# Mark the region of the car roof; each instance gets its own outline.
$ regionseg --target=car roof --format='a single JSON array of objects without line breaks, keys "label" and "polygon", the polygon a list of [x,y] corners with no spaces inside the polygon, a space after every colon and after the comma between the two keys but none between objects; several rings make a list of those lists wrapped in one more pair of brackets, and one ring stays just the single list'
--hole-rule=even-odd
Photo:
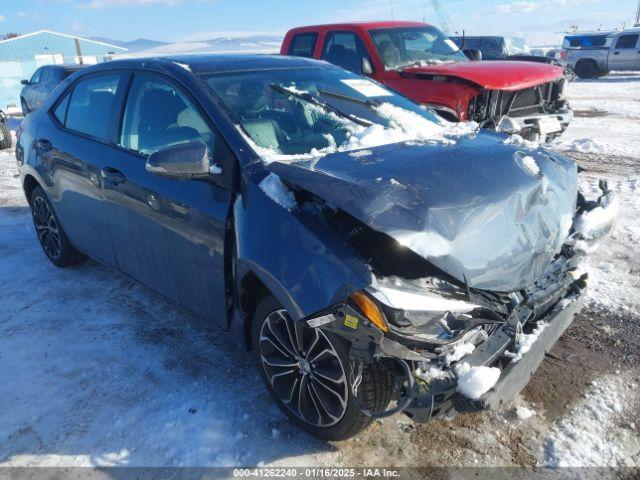
[{"label": "car roof", "polygon": [[351,22],[328,24],[323,24],[299,27],[293,29],[290,31],[309,30],[331,30],[356,27],[366,30],[400,27],[416,27],[431,26],[433,25],[421,22],[407,21],[371,21],[365,22]]},{"label": "car roof", "polygon": [[153,57],[125,59],[106,62],[91,67],[86,71],[96,71],[117,68],[146,68],[166,70],[184,69],[196,74],[223,73],[232,72],[298,68],[316,68],[320,67],[329,68],[336,68],[326,62],[306,58],[277,55],[251,54],[232,55],[226,54],[200,54],[196,55],[177,55]]}]

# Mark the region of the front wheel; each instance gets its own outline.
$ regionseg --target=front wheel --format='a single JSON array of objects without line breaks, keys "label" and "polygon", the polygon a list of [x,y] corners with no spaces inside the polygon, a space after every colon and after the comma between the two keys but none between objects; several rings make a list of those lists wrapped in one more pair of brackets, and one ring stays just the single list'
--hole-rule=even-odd
[{"label": "front wheel", "polygon": [[[295,424],[315,436],[328,440],[343,440],[351,437],[366,427],[372,421],[358,406],[351,390],[351,367],[348,342],[341,337],[312,328],[301,322],[293,321],[274,297],[269,296],[263,299],[258,306],[253,319],[252,332],[253,345],[257,353],[260,373],[270,393],[278,405]],[[392,375],[380,366],[372,365],[364,367],[358,400],[370,411],[379,412],[385,409],[392,397],[394,384]]]},{"label": "front wheel", "polygon": [[69,241],[43,189],[39,186],[33,190],[31,197],[30,203],[34,225],[38,238],[44,252],[50,261],[55,265],[59,267],[65,267],[79,263],[86,258],[83,254],[74,248]]}]

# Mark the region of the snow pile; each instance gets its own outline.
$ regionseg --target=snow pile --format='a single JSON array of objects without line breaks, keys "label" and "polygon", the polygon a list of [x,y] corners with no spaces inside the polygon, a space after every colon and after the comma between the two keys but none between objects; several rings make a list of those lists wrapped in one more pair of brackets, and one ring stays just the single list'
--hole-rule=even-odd
[{"label": "snow pile", "polygon": [[266,195],[288,211],[295,209],[297,205],[294,194],[285,186],[277,175],[271,173],[260,182],[259,187]]},{"label": "snow pile", "polygon": [[503,142],[503,144],[514,145],[534,150],[539,148],[541,146],[540,143],[524,139],[522,136],[513,134],[507,137]]},{"label": "snow pile", "polygon": [[575,231],[580,234],[583,238],[590,239],[596,239],[611,228],[618,218],[619,212],[619,202],[616,196],[607,206],[599,206],[590,211],[584,213],[575,221]]},{"label": "snow pile", "polygon": [[617,415],[622,413],[623,393],[627,387],[625,380],[615,376],[607,376],[592,384],[590,389],[573,409],[569,415],[558,422],[554,425],[545,446],[545,460],[548,465],[554,467],[606,467],[624,466],[633,461],[625,451],[624,439],[617,435],[613,435],[612,423]]},{"label": "snow pile", "polygon": [[516,408],[516,413],[517,417],[521,420],[526,420],[530,418],[531,417],[536,415],[535,411],[525,406],[520,406]]},{"label": "snow pile", "polygon": [[512,358],[512,363],[515,363],[522,359],[523,355],[530,351],[530,350],[539,337],[540,335],[549,324],[545,322],[538,322],[536,327],[531,334],[523,334],[519,336],[516,342],[516,352],[510,352],[508,351],[504,353],[505,357]]},{"label": "snow pile", "polygon": [[427,367],[428,366],[424,366],[420,368],[418,368],[413,372],[416,376],[428,382],[435,379],[439,379],[444,377],[444,372],[440,369],[436,367],[431,366]]},{"label": "snow pile", "polygon": [[478,366],[471,367],[468,363],[464,362],[455,366],[455,372],[458,382],[457,391],[466,397],[472,399],[479,399],[482,395],[490,390],[497,382],[501,373],[500,369],[494,367]]},{"label": "snow pile", "polygon": [[215,164],[212,164],[209,169],[209,173],[215,175],[221,174],[222,173],[222,169],[219,165]]},{"label": "snow pile", "polygon": [[524,156],[522,159],[522,165],[531,175],[535,176],[539,176],[541,172],[540,168],[537,162],[533,157],[529,156]]},{"label": "snow pile", "polygon": [[453,363],[458,361],[464,357],[472,353],[475,349],[475,345],[470,343],[462,342],[454,346],[453,350],[446,352],[444,359],[446,365],[448,366]]},{"label": "snow pile", "polygon": [[591,139],[585,138],[580,139],[576,139],[571,141],[561,142],[563,141],[558,142],[557,146],[565,150],[569,151],[573,151],[586,154],[604,154],[607,150],[605,146],[599,142]]}]

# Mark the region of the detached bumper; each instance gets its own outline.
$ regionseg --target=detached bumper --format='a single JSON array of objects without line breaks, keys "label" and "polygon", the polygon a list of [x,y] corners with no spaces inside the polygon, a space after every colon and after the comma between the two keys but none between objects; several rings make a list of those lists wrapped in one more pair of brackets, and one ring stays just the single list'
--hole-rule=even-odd
[{"label": "detached bumper", "polygon": [[[550,324],[544,329],[530,350],[517,362],[508,364],[502,371],[499,380],[493,388],[476,400],[469,399],[459,394],[455,394],[452,398],[452,403],[455,410],[459,412],[469,412],[497,408],[523,390],[544,359],[545,356],[572,322],[576,314],[581,310],[583,304],[584,292],[570,304],[563,309],[554,310],[545,320]],[[503,354],[512,339],[502,328],[501,331],[491,337],[478,351],[463,360],[473,366],[486,365],[485,360],[491,356],[490,351],[497,347]]]},{"label": "detached bumper", "polygon": [[526,386],[548,352],[572,322],[575,316],[581,309],[583,305],[584,290],[578,294],[571,297],[571,302],[563,308],[558,306],[549,315],[542,319],[549,324],[542,332],[530,350],[516,362],[504,357],[505,352],[513,345],[515,336],[513,324],[505,324],[472,353],[464,358],[461,362],[468,363],[471,367],[488,366],[501,368],[501,374],[496,384],[478,399],[469,399],[458,393],[456,379],[452,377],[434,380],[428,389],[421,389],[405,411],[415,422],[424,422],[445,415],[453,410],[462,413],[466,413],[495,408],[510,400]]}]

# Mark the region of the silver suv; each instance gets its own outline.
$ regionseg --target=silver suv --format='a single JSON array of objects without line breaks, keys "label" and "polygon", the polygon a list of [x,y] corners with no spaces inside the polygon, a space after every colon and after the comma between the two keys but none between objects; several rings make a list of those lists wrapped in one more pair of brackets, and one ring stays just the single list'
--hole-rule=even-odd
[{"label": "silver suv", "polygon": [[580,78],[593,78],[606,75],[612,70],[625,71],[631,71],[640,70],[640,26],[629,29],[605,32],[577,33],[565,36],[563,47],[563,57],[569,64]]}]

